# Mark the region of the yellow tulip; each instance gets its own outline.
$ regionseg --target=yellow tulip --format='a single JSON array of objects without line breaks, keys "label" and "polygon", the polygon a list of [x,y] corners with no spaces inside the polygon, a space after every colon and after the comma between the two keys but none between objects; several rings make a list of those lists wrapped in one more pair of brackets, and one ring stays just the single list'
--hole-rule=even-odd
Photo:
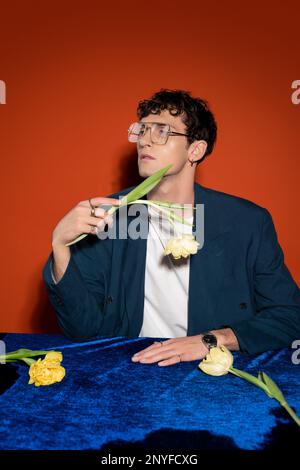
[{"label": "yellow tulip", "polygon": [[201,370],[207,374],[214,376],[219,376],[227,374],[229,370],[233,364],[233,356],[229,350],[224,346],[214,347],[210,351],[198,366]]},{"label": "yellow tulip", "polygon": [[65,376],[65,368],[60,365],[60,363],[62,360],[62,354],[55,352],[48,352],[43,360],[39,359],[30,365],[29,372],[30,379],[28,383],[31,384],[35,384],[35,386],[48,385],[61,381]]},{"label": "yellow tulip", "polygon": [[196,254],[198,249],[199,243],[195,239],[195,237],[191,234],[184,234],[180,237],[174,238],[168,241],[163,254],[167,255],[171,254],[176,259],[180,259],[181,257],[186,258],[192,254]]},{"label": "yellow tulip", "polygon": [[44,360],[56,362],[62,362],[63,358],[62,354],[61,352],[51,351],[47,353],[44,359]]}]

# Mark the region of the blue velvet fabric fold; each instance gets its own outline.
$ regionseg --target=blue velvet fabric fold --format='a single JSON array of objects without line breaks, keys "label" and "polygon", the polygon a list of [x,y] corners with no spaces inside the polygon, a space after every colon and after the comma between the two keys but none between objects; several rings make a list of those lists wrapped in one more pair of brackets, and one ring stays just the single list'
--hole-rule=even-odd
[{"label": "blue velvet fabric fold", "polygon": [[[7,334],[2,339],[6,344],[7,352],[20,348],[60,350],[63,354],[63,364],[66,369],[66,378],[60,383],[44,387],[28,386],[28,367],[24,364],[8,364],[0,366],[1,388],[0,449],[69,450],[93,449],[99,450],[130,445],[145,449],[183,450],[210,449],[266,449],[275,445],[279,435],[300,432],[277,402],[269,398],[259,389],[245,381],[230,374],[222,377],[209,377],[197,368],[199,361],[184,362],[168,367],[160,367],[156,364],[146,365],[131,362],[131,355],[149,345],[155,340],[147,338],[128,339],[123,337],[101,338],[91,342],[73,343],[61,335],[41,335]],[[278,384],[292,407],[300,415],[300,365],[294,365],[291,360],[293,350],[285,349],[251,356],[234,353],[234,367],[256,374],[260,369],[271,376]]]}]

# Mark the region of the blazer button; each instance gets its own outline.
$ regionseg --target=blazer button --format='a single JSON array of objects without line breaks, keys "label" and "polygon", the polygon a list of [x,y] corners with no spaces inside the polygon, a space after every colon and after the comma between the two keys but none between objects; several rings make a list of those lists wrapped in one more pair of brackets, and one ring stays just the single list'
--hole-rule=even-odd
[{"label": "blazer button", "polygon": [[240,309],[246,309],[247,307],[247,303],[243,302],[241,303],[240,304]]},{"label": "blazer button", "polygon": [[107,303],[109,304],[113,302],[113,297],[112,296],[108,296],[106,300],[106,304]]}]

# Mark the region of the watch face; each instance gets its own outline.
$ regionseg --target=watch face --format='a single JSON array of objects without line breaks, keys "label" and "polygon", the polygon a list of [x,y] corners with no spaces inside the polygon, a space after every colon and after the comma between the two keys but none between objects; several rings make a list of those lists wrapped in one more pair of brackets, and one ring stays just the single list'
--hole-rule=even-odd
[{"label": "watch face", "polygon": [[217,346],[217,339],[215,335],[211,334],[205,334],[202,338],[202,340],[206,346],[210,349]]}]

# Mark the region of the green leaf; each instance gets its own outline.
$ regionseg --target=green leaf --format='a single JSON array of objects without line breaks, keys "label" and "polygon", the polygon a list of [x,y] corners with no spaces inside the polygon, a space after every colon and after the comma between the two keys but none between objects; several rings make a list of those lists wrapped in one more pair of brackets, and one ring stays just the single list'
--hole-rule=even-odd
[{"label": "green leaf", "polygon": [[[138,199],[140,199],[149,192],[160,182],[163,177],[167,172],[174,164],[171,164],[159,170],[145,180],[122,198],[120,206],[113,207],[107,212],[111,214],[121,207],[129,204]],[[71,246],[84,238],[89,234],[82,234],[74,240],[66,244],[65,246]]]},{"label": "green leaf", "polygon": [[289,405],[285,399],[281,391],[277,385],[268,375],[263,372],[258,372],[258,378],[252,375],[240,370],[239,370],[232,367],[228,370],[235,375],[248,381],[262,389],[268,396],[275,399],[284,407],[291,417],[297,424],[300,428],[300,419]]},{"label": "green leaf", "polygon": [[42,355],[44,355],[50,352],[49,350],[45,351],[36,350],[24,349],[21,349],[14,351],[1,356],[0,355],[0,359],[2,358],[7,360],[16,360],[20,359],[24,357],[32,357]]},{"label": "green leaf", "polygon": [[272,397],[279,401],[281,403],[286,401],[284,396],[281,391],[277,385],[268,375],[263,372],[259,372],[259,377],[267,387],[270,395]]},{"label": "green leaf", "polygon": [[121,203],[120,207],[123,205],[129,204],[130,202],[135,201],[142,198],[143,196],[147,194],[161,181],[163,177],[167,172],[174,164],[171,164],[159,170],[145,180],[121,199]]}]

